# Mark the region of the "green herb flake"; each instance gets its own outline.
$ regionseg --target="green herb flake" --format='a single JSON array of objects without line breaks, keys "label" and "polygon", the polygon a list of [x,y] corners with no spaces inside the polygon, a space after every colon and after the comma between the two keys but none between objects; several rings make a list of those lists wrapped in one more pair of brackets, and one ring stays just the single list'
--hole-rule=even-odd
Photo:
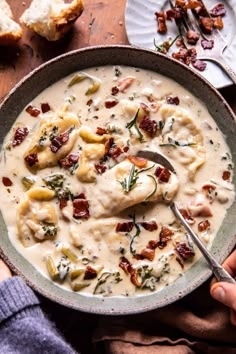
[{"label": "green herb flake", "polygon": [[171,138],[172,137],[168,137],[168,143],[159,144],[159,146],[168,147],[168,146],[171,147],[175,147],[173,148],[179,147],[194,146],[197,144],[195,143],[186,143],[180,142]]},{"label": "green herb flake", "polygon": [[131,128],[134,127],[136,131],[137,132],[139,137],[139,140],[142,144],[144,141],[144,137],[137,125],[137,120],[139,113],[140,109],[138,109],[134,117],[131,121],[126,124],[126,129],[127,127],[131,134]]}]

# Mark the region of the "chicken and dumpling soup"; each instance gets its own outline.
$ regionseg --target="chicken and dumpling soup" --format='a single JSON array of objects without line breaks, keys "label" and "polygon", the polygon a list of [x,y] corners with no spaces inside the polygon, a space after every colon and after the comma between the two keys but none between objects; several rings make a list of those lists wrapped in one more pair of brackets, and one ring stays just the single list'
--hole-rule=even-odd
[{"label": "chicken and dumpling soup", "polygon": [[[126,66],[105,66],[92,68],[72,74],[49,87],[41,93],[22,111],[5,139],[1,155],[1,208],[12,244],[37,270],[60,286],[72,291],[99,296],[134,296],[160,289],[171,283],[184,274],[200,257],[199,252],[169,208],[170,201],[174,199],[184,217],[205,244],[209,247],[217,233],[227,211],[234,199],[234,189],[232,183],[232,163],[231,154],[221,132],[203,104],[179,84],[155,72]],[[176,172],[171,172],[165,167],[137,156],[139,150],[155,151],[169,159]]]}]

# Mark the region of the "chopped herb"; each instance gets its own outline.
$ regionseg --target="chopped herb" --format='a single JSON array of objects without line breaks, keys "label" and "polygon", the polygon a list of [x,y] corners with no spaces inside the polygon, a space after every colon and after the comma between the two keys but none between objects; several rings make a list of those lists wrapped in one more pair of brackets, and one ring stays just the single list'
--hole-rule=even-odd
[{"label": "chopped herb", "polygon": [[165,125],[165,122],[161,120],[158,122],[158,128],[161,132],[162,131]]},{"label": "chopped herb", "polygon": [[117,77],[121,76],[122,72],[121,71],[118,67],[115,67],[115,76]]},{"label": "chopped herb", "polygon": [[156,44],[155,38],[154,41],[154,45],[157,51],[161,53],[166,54],[176,41],[180,36],[180,34],[179,34],[171,41],[165,41],[158,45],[159,44]]},{"label": "chopped herb", "polygon": [[50,141],[51,141],[57,137],[58,129],[57,125],[56,127],[55,125],[52,129],[52,132],[49,137]]},{"label": "chopped herb", "polygon": [[143,135],[137,125],[137,120],[139,112],[140,109],[138,109],[134,117],[131,121],[126,124],[126,128],[128,128],[129,132],[133,126],[137,132],[139,136],[139,140],[142,144],[144,142],[144,138]]},{"label": "chopped herb", "polygon": [[41,224],[42,226],[43,232],[44,230],[44,235],[47,236],[54,237],[57,233],[57,226],[53,223],[42,222]]},{"label": "chopped herb", "polygon": [[146,201],[154,195],[157,189],[157,182],[156,178],[152,175],[146,175],[149,177],[153,179],[154,183],[154,188],[152,192],[143,200]]},{"label": "chopped herb", "polygon": [[62,189],[64,181],[65,178],[63,174],[52,174],[54,175],[50,175],[44,178],[43,179],[43,180],[48,187],[53,190],[58,194],[61,189]]},{"label": "chopped herb", "polygon": [[132,190],[136,184],[139,177],[139,174],[145,171],[147,171],[153,168],[155,166],[153,165],[150,167],[138,170],[134,164],[132,164],[132,165],[129,176],[122,181],[119,181],[124,191],[128,193],[128,192]]},{"label": "chopped herb", "polygon": [[45,141],[47,140],[47,139],[46,135],[44,135],[40,137],[38,141],[38,145],[41,146],[43,146]]},{"label": "chopped herb", "polygon": [[136,229],[136,231],[134,235],[133,236],[129,235],[131,237],[130,248],[130,253],[133,255],[137,254],[136,253],[136,252],[133,248],[133,244],[135,239],[139,236],[141,231],[140,226],[136,223],[135,219],[135,215],[131,217],[133,220],[134,226]]},{"label": "chopped herb", "polygon": [[175,140],[170,137],[168,137],[168,143],[160,144],[158,145],[160,146],[164,146],[179,147],[193,146],[197,144],[195,143],[183,143]]}]

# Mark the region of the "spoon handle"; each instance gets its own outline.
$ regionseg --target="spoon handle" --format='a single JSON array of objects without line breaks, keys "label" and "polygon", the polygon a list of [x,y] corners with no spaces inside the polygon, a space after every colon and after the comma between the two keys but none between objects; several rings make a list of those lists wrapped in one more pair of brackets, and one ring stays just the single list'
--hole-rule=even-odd
[{"label": "spoon handle", "polygon": [[226,282],[236,284],[236,282],[230,275],[216,260],[208,251],[204,244],[203,243],[197,235],[192,229],[186,221],[182,215],[178,208],[174,202],[170,202],[170,207],[173,212],[177,218],[183,225],[186,230],[193,241],[198,247],[207,261],[209,265],[217,280]]}]

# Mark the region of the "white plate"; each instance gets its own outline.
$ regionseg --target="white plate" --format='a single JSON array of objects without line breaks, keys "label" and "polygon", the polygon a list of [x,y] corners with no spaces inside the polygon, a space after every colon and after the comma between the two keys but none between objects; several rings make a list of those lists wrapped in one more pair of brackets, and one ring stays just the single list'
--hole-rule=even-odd
[{"label": "white plate", "polygon": [[[127,0],[125,18],[126,31],[130,44],[137,46],[151,49],[155,49],[154,42],[155,39],[156,44],[160,44],[171,37],[173,39],[177,35],[178,31],[174,21],[167,21],[168,31],[166,35],[160,35],[157,31],[157,23],[155,15],[155,12],[165,10],[169,8],[168,1],[158,0]],[[228,45],[224,52],[225,59],[230,65],[235,72],[236,70],[236,62],[235,58],[236,52],[236,0],[229,0],[225,2],[226,15],[223,19],[224,23],[224,27],[221,31],[221,33]],[[228,77],[218,66],[210,62],[207,62],[207,67],[205,71],[201,72],[202,76],[209,80],[216,88],[220,88],[228,86],[232,84],[231,80]],[[216,0],[207,0],[207,6],[209,10],[211,8],[216,4],[220,2]]]}]

